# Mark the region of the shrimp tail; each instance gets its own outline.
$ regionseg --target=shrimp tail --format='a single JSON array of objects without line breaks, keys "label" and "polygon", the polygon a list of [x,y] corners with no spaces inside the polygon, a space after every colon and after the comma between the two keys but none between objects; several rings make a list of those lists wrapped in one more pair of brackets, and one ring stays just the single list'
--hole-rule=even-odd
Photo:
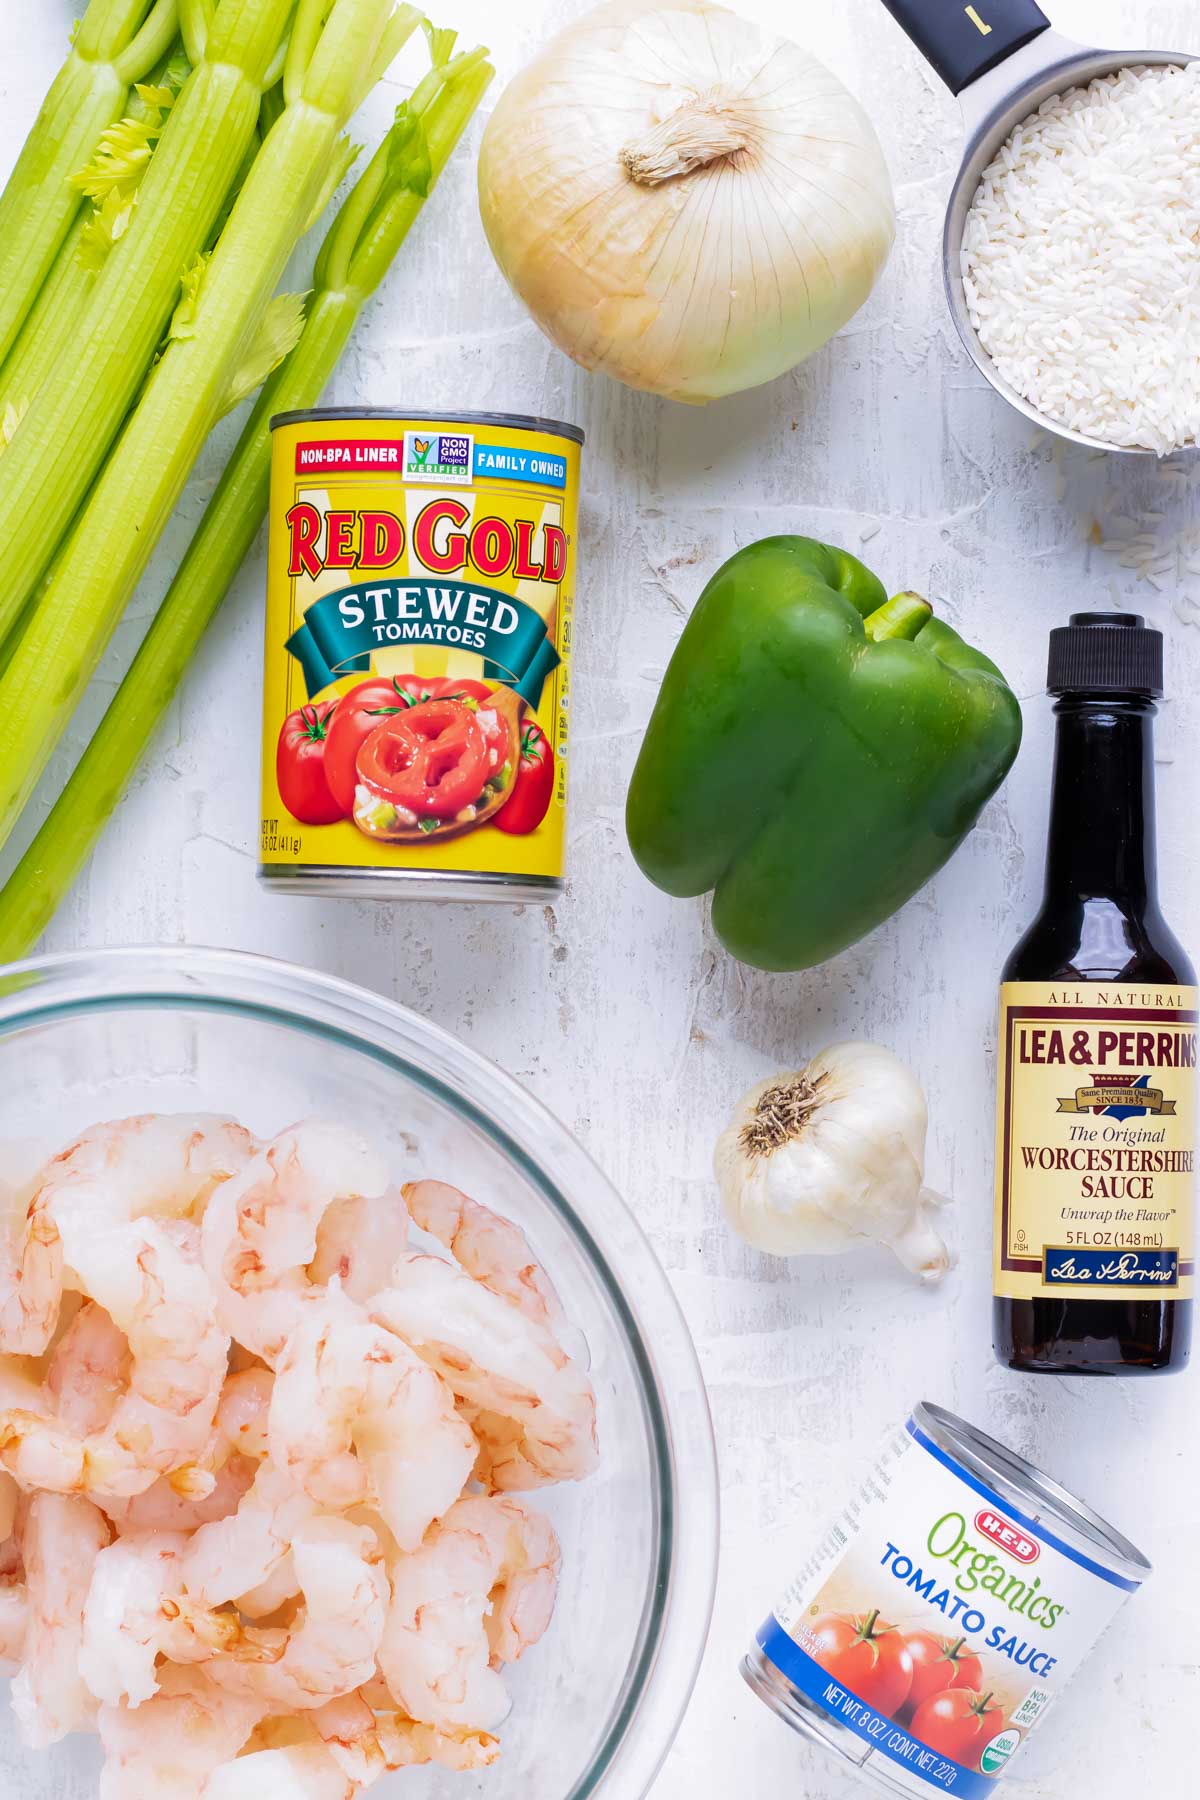
[{"label": "shrimp tail", "polygon": [[209,1609],[179,1595],[163,1598],[160,1609],[164,1625],[160,1649],[172,1660],[190,1662],[220,1655],[242,1663],[269,1664],[280,1661],[287,1646],[287,1633],[246,1626],[235,1613]]}]

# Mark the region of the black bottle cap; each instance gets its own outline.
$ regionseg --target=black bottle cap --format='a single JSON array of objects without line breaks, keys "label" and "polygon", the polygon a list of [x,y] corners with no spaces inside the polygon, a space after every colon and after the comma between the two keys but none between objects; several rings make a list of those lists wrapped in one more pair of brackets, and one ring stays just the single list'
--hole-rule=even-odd
[{"label": "black bottle cap", "polygon": [[1056,628],[1050,634],[1047,688],[1053,694],[1079,691],[1158,697],[1163,693],[1163,636],[1139,615],[1116,612],[1081,612],[1072,615],[1068,626]]}]

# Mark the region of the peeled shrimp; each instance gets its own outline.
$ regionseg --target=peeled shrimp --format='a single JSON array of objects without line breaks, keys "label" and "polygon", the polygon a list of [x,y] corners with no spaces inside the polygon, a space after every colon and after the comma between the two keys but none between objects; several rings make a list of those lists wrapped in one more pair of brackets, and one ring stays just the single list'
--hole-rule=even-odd
[{"label": "peeled shrimp", "polygon": [[382,1196],[387,1184],[386,1164],[354,1134],[336,1125],[309,1122],[284,1131],[214,1195],[203,1223],[202,1258],[230,1335],[272,1367],[313,1290],[307,1271],[317,1252],[317,1231],[326,1209],[337,1200]]},{"label": "peeled shrimp", "polygon": [[320,1740],[257,1751],[224,1764],[214,1773],[202,1791],[202,1800],[354,1800],[360,1785],[344,1774]]},{"label": "peeled shrimp", "polygon": [[485,1622],[493,1666],[517,1661],[525,1651],[540,1640],[553,1619],[562,1554],[550,1519],[513,1497],[468,1496],[459,1501],[443,1521],[443,1529],[475,1533],[486,1543],[495,1569],[490,1611]]},{"label": "peeled shrimp", "polygon": [[266,1455],[266,1422],[273,1376],[262,1366],[252,1366],[226,1377],[216,1412],[210,1464],[207,1458],[203,1467],[160,1477],[142,1493],[124,1498],[103,1498],[103,1508],[122,1534],[142,1530],[193,1531],[202,1525],[219,1521],[233,1514],[256,1477],[259,1460]]},{"label": "peeled shrimp", "polygon": [[408,1247],[409,1213],[400,1195],[391,1188],[378,1200],[361,1195],[336,1201],[326,1211],[317,1230],[316,1254],[308,1270],[310,1281],[325,1285],[336,1276],[344,1293],[352,1300],[364,1302],[385,1285],[393,1263]]},{"label": "peeled shrimp", "polygon": [[440,1180],[424,1179],[404,1185],[402,1192],[415,1224],[443,1244],[467,1273],[494,1292],[505,1297],[536,1322],[555,1330],[563,1321],[562,1306],[550,1280],[534,1256],[519,1227]]},{"label": "peeled shrimp", "polygon": [[272,1458],[319,1504],[340,1510],[371,1498],[401,1548],[417,1547],[431,1522],[453,1504],[469,1477],[477,1452],[470,1430],[455,1409],[452,1391],[398,1336],[365,1318],[333,1285],[322,1303],[310,1309],[281,1359],[270,1410],[269,1439]]},{"label": "peeled shrimp", "polygon": [[0,1675],[11,1677],[17,1673],[23,1656],[29,1617],[29,1605],[27,1588],[23,1582],[0,1579]]},{"label": "peeled shrimp", "polygon": [[478,1496],[461,1499],[431,1531],[419,1551],[396,1558],[391,1568],[392,1601],[379,1654],[380,1669],[392,1695],[408,1715],[443,1730],[474,1728],[486,1731],[501,1722],[510,1703],[496,1666],[515,1660],[544,1633],[553,1613],[560,1557],[556,1537],[548,1521],[515,1499]]},{"label": "peeled shrimp", "polygon": [[216,1425],[221,1459],[232,1453],[260,1460],[267,1455],[267,1424],[274,1381],[273,1372],[262,1366],[254,1366],[228,1375],[223,1386],[217,1410]]},{"label": "peeled shrimp", "polygon": [[[10,1145],[5,1145],[4,1174],[0,1181],[0,1351],[15,1354],[41,1355],[51,1341],[62,1295],[63,1261],[61,1242],[44,1200],[35,1205],[39,1168],[14,1168]],[[17,1146],[16,1161],[22,1162],[21,1149]]]},{"label": "peeled shrimp", "polygon": [[[374,1297],[368,1309],[371,1317],[402,1337],[434,1369],[469,1408],[512,1421],[520,1433],[513,1439],[523,1466],[531,1466],[549,1480],[582,1479],[596,1467],[595,1398],[588,1377],[567,1356],[550,1331],[519,1311],[512,1303],[439,1258],[410,1253],[397,1260],[390,1287]],[[503,1466],[497,1466],[495,1486],[509,1486]]]},{"label": "peeled shrimp", "polygon": [[500,1747],[497,1739],[478,1730],[442,1731],[404,1716],[390,1707],[378,1716],[365,1698],[362,1689],[329,1702],[312,1713],[312,1721],[334,1760],[349,1778],[366,1787],[385,1773],[399,1768],[434,1763],[460,1772],[486,1767],[497,1759]]},{"label": "peeled shrimp", "polygon": [[129,1355],[127,1340],[104,1309],[90,1301],[82,1306],[53,1350],[44,1386],[54,1399],[57,1417],[82,1436],[103,1429],[109,1424],[128,1377]]},{"label": "peeled shrimp", "polygon": [[219,1689],[200,1668],[187,1668],[168,1663],[159,1670],[159,1691],[134,1709],[125,1704],[99,1708],[98,1729],[107,1760],[100,1781],[100,1800],[198,1800],[211,1773],[237,1755],[258,1722],[261,1707],[251,1698]]},{"label": "peeled shrimp", "polygon": [[[183,1581],[187,1592],[200,1603],[212,1607],[245,1596],[275,1578],[285,1562],[290,1570],[290,1550],[294,1535],[315,1516],[315,1504],[295,1487],[286,1474],[267,1463],[259,1465],[253,1484],[230,1516],[200,1527],[190,1538],[184,1560]],[[296,1592],[294,1577],[286,1593]]]},{"label": "peeled shrimp", "polygon": [[120,1535],[145,1531],[193,1532],[201,1526],[224,1519],[233,1514],[256,1478],[258,1464],[251,1458],[235,1453],[216,1471],[211,1489],[202,1495],[179,1491],[172,1476],[161,1476],[140,1494],[124,1498],[103,1498],[99,1502]]},{"label": "peeled shrimp", "polygon": [[15,1673],[23,1655],[29,1615],[29,1602],[20,1550],[11,1536],[11,1523],[0,1546],[0,1674],[10,1676]]},{"label": "peeled shrimp", "polygon": [[89,1290],[129,1341],[129,1381],[105,1428],[86,1434],[12,1410],[0,1413],[0,1458],[21,1484],[63,1493],[80,1492],[119,1497],[140,1493],[157,1479],[200,1460],[208,1446],[227,1364],[229,1342],[205,1276],[195,1257],[195,1226],[139,1218],[103,1233],[103,1252],[93,1255]]},{"label": "peeled shrimp", "polygon": [[339,1518],[316,1517],[300,1527],[292,1538],[291,1554],[304,1605],[294,1629],[257,1634],[265,1646],[274,1643],[279,1650],[278,1660],[255,1665],[217,1660],[209,1666],[217,1684],[262,1699],[270,1710],[308,1711],[363,1684],[373,1676],[388,1603],[388,1583],[377,1541],[370,1529]]},{"label": "peeled shrimp", "polygon": [[7,1544],[12,1536],[16,1520],[20,1491],[12,1477],[0,1471],[0,1545]]},{"label": "peeled shrimp", "polygon": [[107,1273],[114,1259],[122,1259],[121,1233],[135,1217],[180,1218],[202,1208],[214,1187],[244,1164],[254,1144],[250,1134],[232,1121],[202,1116],[151,1115],[94,1126],[49,1162],[34,1181],[22,1237],[0,1293],[0,1349],[39,1355],[53,1336],[66,1268],[84,1291],[99,1299],[95,1270]]},{"label": "peeled shrimp", "polygon": [[257,1662],[275,1654],[272,1645],[261,1645],[235,1614],[215,1611],[193,1603],[182,1591],[183,1556],[188,1542],[185,1534],[164,1532],[125,1536],[101,1552],[96,1559],[87,1595],[78,1665],[90,1692],[111,1707],[126,1699],[135,1708],[157,1691],[156,1662],[160,1655],[180,1663],[193,1663],[223,1654]]},{"label": "peeled shrimp", "polygon": [[100,1510],[84,1498],[40,1492],[33,1497],[22,1529],[22,1550],[27,1582],[29,1617],[22,1668],[13,1681],[11,1701],[23,1742],[40,1749],[93,1722],[96,1706],[79,1669],[85,1605],[94,1565],[109,1540],[109,1528]]}]

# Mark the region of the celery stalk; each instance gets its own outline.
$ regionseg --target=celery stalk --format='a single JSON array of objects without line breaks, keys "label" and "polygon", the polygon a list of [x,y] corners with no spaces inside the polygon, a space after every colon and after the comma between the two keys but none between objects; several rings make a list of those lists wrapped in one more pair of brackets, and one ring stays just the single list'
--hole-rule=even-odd
[{"label": "celery stalk", "polygon": [[132,83],[142,79],[164,53],[176,31],[177,0],[91,0],[69,53],[50,88],[0,199],[0,366],[8,354],[79,208],[79,193],[70,186],[70,176],[86,161],[104,128],[121,116]]},{"label": "celery stalk", "polygon": [[46,378],[0,460],[0,564],[5,577],[0,598],[0,638],[6,633],[30,597],[82,501],[144,379],[178,296],[181,273],[205,244],[254,134],[266,72],[287,26],[293,0],[222,0],[208,39],[207,55],[185,82],[147,171],[130,225],[106,259],[79,323],[78,348]]},{"label": "celery stalk", "polygon": [[[85,252],[93,232],[93,208],[90,201],[79,208],[6,360],[0,366],[0,417],[8,404],[20,410],[34,398],[45,377],[59,361],[72,355],[82,314],[91,296],[97,269]],[[178,54],[163,59],[147,79],[155,86],[171,77],[179,87],[187,72]],[[143,121],[152,110],[137,92],[130,97],[126,117],[135,122]]]},{"label": "celery stalk", "polygon": [[[351,101],[394,16],[390,0],[299,0],[297,29],[307,13],[322,18],[307,67],[296,78],[296,93],[255,158],[191,303],[184,335],[176,335],[163,352],[29,616],[0,684],[0,844],[6,839],[124,609],[209,432],[226,407],[231,380],[244,360],[285,263],[305,229]],[[210,55],[230,0],[224,0],[207,41]],[[20,425],[6,458],[19,447],[27,421]],[[421,16],[409,8],[410,30]]]},{"label": "celery stalk", "polygon": [[[421,88],[399,109],[395,125],[336,217],[319,259],[327,275],[315,284],[301,341],[265,385],[172,583],[127,674],[61,795],[0,895],[0,964],[25,956],[41,935],[82,868],[173,698],[193,655],[258,532],[268,504],[271,416],[316,405],[336,366],[364,302],[377,287],[479,104],[494,72],[477,50],[447,65],[443,86],[423,100]],[[420,136],[406,152],[403,143],[416,118]]]}]

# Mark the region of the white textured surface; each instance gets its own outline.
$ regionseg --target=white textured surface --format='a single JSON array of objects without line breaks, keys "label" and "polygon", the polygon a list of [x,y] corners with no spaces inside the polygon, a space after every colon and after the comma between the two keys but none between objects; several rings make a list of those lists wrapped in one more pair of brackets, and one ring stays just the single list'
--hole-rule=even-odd
[{"label": "white textured surface", "polygon": [[[1092,521],[1167,514],[1147,529],[1172,533],[1195,519],[1198,471],[1177,482],[1120,461],[1054,460],[986,387],[959,349],[940,296],[939,219],[957,151],[957,109],[875,0],[848,0],[842,9],[742,0],[742,10],[805,36],[856,90],[877,121],[898,190],[900,242],[876,296],[840,339],[790,378],[700,413],[657,402],[583,376],[540,339],[493,270],[474,215],[470,153],[462,154],[361,331],[336,383],[336,400],[526,410],[577,420],[588,429],[568,893],[552,908],[501,909],[279,900],[256,891],[254,873],[262,560],[257,554],[238,583],[148,764],[50,935],[47,948],[151,940],[238,945],[321,965],[432,1014],[513,1071],[572,1126],[638,1211],[672,1277],[702,1352],[720,1448],[725,1504],[723,1564],[714,1630],[695,1702],[655,1791],[656,1800],[786,1792],[826,1800],[855,1792],[853,1781],[795,1740],[742,1688],[735,1666],[749,1633],[883,1428],[925,1394],[992,1428],[1110,1513],[1154,1557],[1160,1572],[1007,1779],[1012,1800],[1123,1800],[1128,1791],[1184,1792],[1196,1707],[1196,1374],[1144,1385],[1022,1380],[993,1366],[988,1345],[994,980],[998,965],[1031,911],[1039,883],[1051,727],[1042,688],[1046,631],[1075,605],[1140,604],[1167,633],[1171,700],[1159,723],[1163,899],[1178,932],[1200,949],[1194,754],[1200,738],[1200,636],[1171,583],[1160,596],[1093,543]],[[753,974],[723,955],[699,905],[669,901],[642,882],[627,854],[621,820],[624,788],[660,672],[705,576],[736,546],[779,529],[811,533],[862,551],[892,587],[917,586],[1000,661],[1027,706],[1027,744],[1009,784],[960,855],[896,920],[821,972],[793,978]],[[932,1098],[930,1182],[952,1193],[960,1265],[940,1293],[920,1292],[883,1257],[789,1266],[749,1255],[723,1229],[708,1168],[713,1136],[736,1094],[754,1078],[848,1033],[880,1038],[916,1064]],[[0,0],[0,160],[9,161],[60,54],[69,0]],[[1111,43],[1173,45],[1198,31],[1186,0],[1058,0],[1054,22],[1071,35]],[[488,36],[504,75],[582,0],[448,0],[436,13]],[[229,429],[209,451],[104,670],[107,695],[212,485]],[[45,1800],[84,1794],[51,1770],[35,1786],[0,1763],[0,1794]]]}]

